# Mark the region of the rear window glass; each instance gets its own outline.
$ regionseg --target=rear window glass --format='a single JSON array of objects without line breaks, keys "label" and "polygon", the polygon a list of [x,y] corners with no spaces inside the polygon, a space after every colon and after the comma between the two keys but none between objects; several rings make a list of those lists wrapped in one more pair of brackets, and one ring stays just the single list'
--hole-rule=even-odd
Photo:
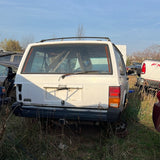
[{"label": "rear window glass", "polygon": [[111,73],[112,71],[110,56],[109,50],[107,45],[101,44],[63,44],[59,45],[45,45],[32,47],[29,52],[22,70],[22,73],[47,73],[64,74],[69,73],[84,72],[93,73],[95,70],[95,73],[102,74]]},{"label": "rear window glass", "polygon": [[13,62],[18,63],[20,63],[22,56],[16,55],[15,54],[13,61]]},{"label": "rear window glass", "polygon": [[6,56],[0,57],[0,61],[10,61],[11,55]]}]

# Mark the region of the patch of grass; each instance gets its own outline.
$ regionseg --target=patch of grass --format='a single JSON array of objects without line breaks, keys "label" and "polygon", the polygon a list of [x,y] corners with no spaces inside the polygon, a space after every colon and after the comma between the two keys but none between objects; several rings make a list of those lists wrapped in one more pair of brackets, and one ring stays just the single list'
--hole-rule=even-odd
[{"label": "patch of grass", "polygon": [[[113,134],[112,130],[109,130],[110,124],[106,125],[109,127],[94,126],[90,125],[81,125],[81,133],[77,132],[75,125],[66,125],[63,129],[63,126],[55,125],[55,123],[41,123],[41,121],[34,119],[30,119],[12,116],[8,120],[6,129],[2,139],[0,142],[0,159],[3,160],[71,160],[137,160],[158,160],[160,156],[160,134],[155,131],[152,121],[152,108],[155,101],[157,101],[156,97],[140,93],[134,85],[135,81],[135,77],[134,76],[130,78],[131,83],[130,88],[135,90],[135,92],[129,95],[129,101],[127,107],[122,116],[123,120],[127,121],[128,135],[124,138],[119,138]],[[6,114],[1,114],[1,118],[5,119]],[[110,131],[110,134],[107,133]]]}]

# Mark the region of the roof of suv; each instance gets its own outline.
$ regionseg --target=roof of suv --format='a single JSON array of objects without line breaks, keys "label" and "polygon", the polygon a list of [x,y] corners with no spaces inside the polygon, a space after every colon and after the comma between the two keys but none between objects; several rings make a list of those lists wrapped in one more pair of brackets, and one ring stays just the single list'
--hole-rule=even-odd
[{"label": "roof of suv", "polygon": [[107,37],[61,37],[63,38],[58,38],[44,39],[39,42],[53,41],[61,40],[61,41],[66,40],[70,39],[68,40],[74,39],[78,40],[91,39],[95,39],[99,41],[103,39],[103,40],[112,41]]}]

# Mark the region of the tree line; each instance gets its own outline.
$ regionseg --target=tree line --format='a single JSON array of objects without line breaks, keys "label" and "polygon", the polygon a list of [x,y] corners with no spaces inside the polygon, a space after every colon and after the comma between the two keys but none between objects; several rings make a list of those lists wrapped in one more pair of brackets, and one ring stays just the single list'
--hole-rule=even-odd
[{"label": "tree line", "polygon": [[[10,39],[4,39],[4,40],[0,42],[0,49],[1,47],[4,51],[19,52],[24,52],[25,49],[29,43],[33,42],[33,37],[31,36],[27,36],[29,37],[24,37],[21,43],[21,44],[20,46],[20,42],[16,40]],[[79,25],[77,29],[76,36],[79,37],[83,37],[84,35],[84,30],[83,25]]]},{"label": "tree line", "polygon": [[23,50],[18,40],[6,39],[4,39],[4,40],[0,42],[0,47],[5,51],[18,52],[22,52]]},{"label": "tree line", "polygon": [[131,65],[133,62],[137,62],[141,63],[145,60],[147,59],[160,60],[160,45],[156,45],[158,44],[154,45],[153,45],[147,48],[143,51],[136,52],[132,53],[132,56],[128,56],[127,61],[127,65]]}]

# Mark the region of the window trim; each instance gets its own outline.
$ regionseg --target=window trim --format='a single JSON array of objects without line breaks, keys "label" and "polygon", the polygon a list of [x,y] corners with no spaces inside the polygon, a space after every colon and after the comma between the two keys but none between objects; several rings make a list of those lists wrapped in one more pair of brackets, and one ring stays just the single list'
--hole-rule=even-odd
[{"label": "window trim", "polygon": [[[106,43],[99,44],[95,43],[94,44],[92,43],[75,43],[78,45],[102,45],[105,47],[106,56],[107,60],[107,63],[108,61],[110,65],[108,66],[110,71],[111,72],[106,73],[108,72],[104,73],[97,73],[81,74],[77,74],[80,75],[113,75],[113,71],[112,64],[111,56],[109,48],[109,45]],[[46,74],[51,74],[56,75],[67,74],[65,73],[46,73],[44,72],[38,73],[39,72],[35,73],[37,72],[32,73],[26,72],[25,71],[26,68],[30,57],[34,49],[34,47],[38,47],[43,46],[45,45],[35,45],[37,46],[33,46],[30,48],[25,60],[23,66],[21,70],[21,74],[32,74],[30,75],[37,74],[41,74],[45,75]],[[58,44],[48,44],[46,45],[44,46],[51,46],[56,45]],[[72,45],[69,43],[65,44],[63,45]],[[59,43],[58,45],[60,45]]]},{"label": "window trim", "polygon": [[[122,62],[122,64],[125,69],[124,73],[120,73],[122,72],[118,73],[122,76],[125,76],[126,74],[126,67],[124,66],[126,66],[124,62],[123,55],[122,54],[116,46],[114,43],[113,45],[115,52],[116,50],[115,54],[116,54],[116,51],[118,55],[119,55]],[[116,60],[117,62],[117,57]],[[119,65],[118,66],[119,68]],[[119,71],[120,71],[120,70],[119,69]],[[115,56],[116,56],[116,55],[115,55]]]}]

